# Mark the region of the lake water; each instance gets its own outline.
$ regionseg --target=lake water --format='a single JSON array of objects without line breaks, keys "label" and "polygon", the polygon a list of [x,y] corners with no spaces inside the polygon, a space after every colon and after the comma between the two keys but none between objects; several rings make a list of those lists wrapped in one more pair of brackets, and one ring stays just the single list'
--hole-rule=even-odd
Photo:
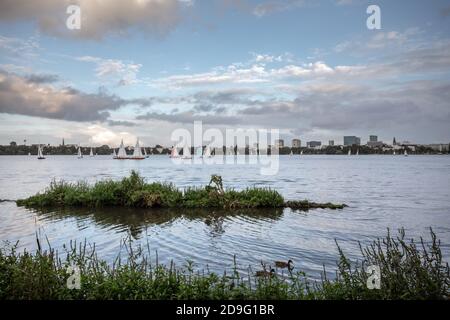
[{"label": "lake water", "polygon": [[19,241],[20,248],[36,249],[36,232],[43,238],[47,236],[52,246],[58,248],[72,240],[94,242],[100,256],[111,261],[118,255],[122,239],[129,237],[133,244],[149,246],[154,260],[157,251],[159,262],[167,263],[172,260],[179,266],[192,259],[198,268],[207,268],[220,273],[232,267],[234,254],[240,270],[246,270],[249,265],[256,269],[260,268],[260,261],[271,264],[275,260],[293,260],[296,268],[305,271],[314,278],[318,277],[324,265],[332,273],[337,255],[335,238],[353,260],[359,257],[357,241],[365,243],[385,235],[388,227],[394,230],[404,226],[408,237],[429,237],[429,227],[433,228],[442,242],[442,249],[447,262],[450,256],[450,157],[446,155],[422,156],[345,156],[310,155],[306,156],[280,156],[279,173],[272,176],[262,176],[258,165],[235,164],[211,165],[176,165],[166,156],[154,156],[142,161],[116,161],[107,156],[79,159],[74,156],[49,156],[46,160],[38,161],[35,157],[21,156],[0,156],[0,199],[16,199],[26,197],[44,189],[55,178],[69,181],[86,180],[90,182],[107,178],[118,179],[129,174],[132,169],[139,171],[148,181],[169,181],[180,187],[208,184],[211,173],[222,175],[225,187],[240,189],[253,185],[273,187],[287,199],[307,199],[320,202],[346,203],[350,206],[342,210],[312,210],[308,212],[294,212],[289,209],[234,212],[230,215],[219,211],[183,211],[116,209],[64,210],[49,212],[35,211],[16,207],[15,203],[7,202],[0,203],[0,240]]}]

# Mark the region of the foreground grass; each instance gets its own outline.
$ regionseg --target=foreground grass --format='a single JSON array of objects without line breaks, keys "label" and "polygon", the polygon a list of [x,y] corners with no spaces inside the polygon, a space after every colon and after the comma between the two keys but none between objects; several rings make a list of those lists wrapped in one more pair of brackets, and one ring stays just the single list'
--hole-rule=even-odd
[{"label": "foreground grass", "polygon": [[[18,253],[15,245],[0,249],[0,299],[449,299],[449,266],[442,259],[439,241],[431,229],[431,241],[427,244],[421,239],[419,243],[405,240],[404,230],[400,230],[398,236],[392,237],[389,233],[384,239],[380,239],[365,248],[361,248],[363,262],[352,267],[342,250],[338,247],[339,257],[337,276],[335,280],[329,280],[324,277],[321,283],[308,281],[304,273],[291,271],[285,277],[275,273],[259,277],[251,271],[244,277],[235,270],[228,274],[219,275],[208,272],[195,272],[191,261],[181,268],[177,268],[172,264],[168,266],[150,263],[142,249],[133,250],[131,246],[126,246],[128,255],[124,260],[118,259],[111,265],[98,257],[94,248],[83,244],[70,243],[63,255],[51,249],[43,251],[38,241],[39,249],[33,254],[26,252]],[[381,290],[368,290],[366,284],[368,275],[362,268],[372,264],[378,265],[381,270]],[[67,280],[70,275],[67,270],[67,266],[79,266],[81,276],[81,289],[67,289]],[[272,266],[264,266],[265,270],[270,270]]]},{"label": "foreground grass", "polygon": [[176,188],[173,184],[159,183],[146,183],[143,177],[132,171],[131,175],[119,181],[107,180],[96,182],[93,186],[84,182],[70,183],[63,181],[53,181],[45,191],[25,199],[18,200],[17,205],[35,208],[72,206],[77,207],[93,207],[116,206],[151,208],[156,207],[179,208],[223,208],[230,209],[253,208],[273,208],[288,207],[306,210],[316,208],[342,209],[346,205],[327,203],[322,204],[306,201],[291,201],[285,202],[282,196],[278,192],[268,188],[248,188],[242,191],[224,190],[220,176],[212,176],[210,184],[204,187],[188,188],[183,191]]}]

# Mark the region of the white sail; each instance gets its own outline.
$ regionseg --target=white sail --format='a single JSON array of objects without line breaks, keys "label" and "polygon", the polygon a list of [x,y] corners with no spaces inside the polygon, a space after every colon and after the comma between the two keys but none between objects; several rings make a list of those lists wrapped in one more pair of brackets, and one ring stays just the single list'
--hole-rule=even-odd
[{"label": "white sail", "polygon": [[174,158],[178,158],[179,156],[178,152],[176,147],[173,147],[171,151],[171,153],[170,157]]},{"label": "white sail", "polygon": [[407,150],[405,148],[404,155],[404,156],[408,156]]},{"label": "white sail", "polygon": [[209,157],[213,156],[211,154],[211,150],[209,146],[206,146],[205,149],[204,156],[209,158]]},{"label": "white sail", "polygon": [[184,146],[183,149],[183,157],[181,158],[186,159],[190,159],[191,157],[190,147],[186,146]]},{"label": "white sail", "polygon": [[117,155],[117,159],[125,159],[127,158],[127,154],[123,143],[123,139],[122,139]]},{"label": "white sail", "polygon": [[143,159],[144,157],[142,153],[142,152],[141,148],[139,144],[139,140],[138,138],[134,149],[134,150],[132,158],[137,159]]},{"label": "white sail", "polygon": [[147,148],[143,147],[143,153],[146,158],[148,158],[148,153],[147,155],[146,149]]},{"label": "white sail", "polygon": [[356,155],[359,155],[359,149],[357,149]]},{"label": "white sail", "polygon": [[90,150],[90,157],[93,157],[94,156],[92,147]]},{"label": "white sail", "polygon": [[300,155],[303,155],[303,150],[301,150]]},{"label": "white sail", "polygon": [[117,156],[115,149],[113,149],[113,153],[112,154],[113,158],[116,158]]},{"label": "white sail", "polygon": [[78,158],[83,158],[82,151],[81,153],[81,149],[82,148],[78,147]]},{"label": "white sail", "polygon": [[293,154],[293,151],[291,149],[290,156],[294,155]]},{"label": "white sail", "polygon": [[348,154],[349,155],[351,155],[351,149],[349,147]]},{"label": "white sail", "polygon": [[393,155],[396,155],[395,149],[393,152]]},{"label": "white sail", "polygon": [[196,156],[201,157],[203,156],[203,149],[202,147],[198,147],[196,150]]},{"label": "white sail", "polygon": [[38,147],[38,159],[45,159],[44,154],[43,156],[43,152],[40,144]]}]

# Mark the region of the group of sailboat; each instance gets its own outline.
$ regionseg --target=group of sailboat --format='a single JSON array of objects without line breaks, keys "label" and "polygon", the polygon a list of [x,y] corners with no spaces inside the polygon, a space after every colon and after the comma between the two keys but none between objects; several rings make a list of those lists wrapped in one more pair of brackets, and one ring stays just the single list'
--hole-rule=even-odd
[{"label": "group of sailboat", "polygon": [[[176,147],[173,147],[171,151],[170,158],[175,158],[188,159],[192,159],[191,153],[190,151],[190,147],[186,146],[184,146],[182,150],[183,150],[183,154],[180,156]],[[201,155],[201,151],[200,149],[200,153]],[[197,151],[198,153],[198,148]]]},{"label": "group of sailboat", "polygon": [[122,160],[143,160],[148,157],[148,156],[144,147],[144,151],[143,153],[139,143],[139,139],[137,139],[136,144],[134,148],[133,154],[132,156],[128,156],[122,139],[117,155],[114,148],[113,151],[113,159]]},{"label": "group of sailboat", "polygon": [[[352,155],[351,148],[349,148],[348,153],[349,156]],[[355,155],[359,155],[359,150],[358,148],[355,154]]]},{"label": "group of sailboat", "polygon": [[[182,149],[183,151],[182,155],[180,155],[177,149],[177,147],[173,147],[171,151],[170,158],[193,159],[192,158],[190,147],[186,146],[185,145]],[[203,151],[203,147],[200,147],[196,148],[195,152],[195,156],[201,158],[211,158],[212,156],[211,148],[207,145]]]},{"label": "group of sailboat", "polygon": [[[78,145],[77,154],[78,159],[82,159],[84,157],[82,153],[80,145],[79,147]],[[93,148],[90,148],[90,152],[89,155],[90,157],[94,157]]]}]

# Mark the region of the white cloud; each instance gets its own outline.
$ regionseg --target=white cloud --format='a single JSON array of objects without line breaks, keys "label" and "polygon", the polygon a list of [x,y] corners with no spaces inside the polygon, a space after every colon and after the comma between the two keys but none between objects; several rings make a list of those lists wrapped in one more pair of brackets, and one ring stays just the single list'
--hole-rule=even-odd
[{"label": "white cloud", "polygon": [[[362,67],[350,66],[341,66],[331,67],[321,61],[299,65],[290,64],[277,68],[266,68],[264,63],[256,63],[247,67],[241,67],[235,64],[225,67],[218,67],[209,72],[192,74],[176,75],[158,79],[151,83],[158,86],[177,87],[202,86],[221,84],[239,84],[264,83],[273,82],[289,78],[306,78],[319,77],[327,75],[353,73],[357,71],[361,71]],[[260,60],[271,60],[270,56],[261,56]]]},{"label": "white cloud", "polygon": [[123,131],[124,132],[115,132],[101,125],[96,124],[87,127],[85,133],[90,136],[90,142],[95,145],[103,145],[118,146],[123,138],[123,140],[125,145],[134,145],[136,141],[136,136],[131,133]]},{"label": "white cloud", "polygon": [[0,35],[0,52],[3,51],[5,55],[13,59],[28,58],[32,58],[37,57],[37,52],[39,51],[40,47],[37,37],[30,37],[26,39],[17,38],[13,37],[7,37]]},{"label": "white cloud", "polygon": [[120,60],[112,59],[105,59],[97,57],[87,56],[77,57],[77,60],[87,62],[91,62],[96,64],[95,72],[97,77],[104,80],[107,79],[111,79],[121,86],[137,83],[137,75],[141,68],[143,64],[137,64],[133,62],[124,62]]}]

